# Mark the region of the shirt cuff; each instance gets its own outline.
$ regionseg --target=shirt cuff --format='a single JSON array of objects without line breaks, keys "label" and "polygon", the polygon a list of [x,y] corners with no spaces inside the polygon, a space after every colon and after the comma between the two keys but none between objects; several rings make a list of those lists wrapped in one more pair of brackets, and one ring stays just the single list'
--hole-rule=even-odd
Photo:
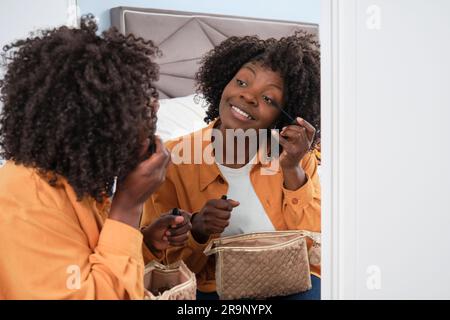
[{"label": "shirt cuff", "polygon": [[159,251],[158,253],[154,253],[148,248],[144,242],[142,244],[142,251],[144,259],[145,264],[146,264],[154,260],[158,261],[159,262],[163,261],[165,257],[165,251]]},{"label": "shirt cuff", "polygon": [[140,231],[124,223],[111,219],[106,219],[99,236],[98,247],[108,248],[110,251],[128,255],[133,258],[138,260],[142,260],[142,244],[143,236]]},{"label": "shirt cuff", "polygon": [[195,240],[191,233],[190,232],[188,239],[187,246],[193,250],[194,252],[199,251],[203,252],[205,248],[206,248],[208,244],[214,236],[212,234],[205,243],[200,243]]},{"label": "shirt cuff", "polygon": [[288,190],[283,186],[282,188],[285,199],[285,203],[291,206],[295,209],[302,209],[308,205],[313,199],[314,191],[314,186],[312,181],[306,173],[307,181],[303,186],[296,190]]}]

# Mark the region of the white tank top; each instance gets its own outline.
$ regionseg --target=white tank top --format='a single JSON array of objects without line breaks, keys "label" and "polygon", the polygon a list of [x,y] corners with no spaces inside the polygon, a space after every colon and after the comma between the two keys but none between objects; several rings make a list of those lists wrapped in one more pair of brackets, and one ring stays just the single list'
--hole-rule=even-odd
[{"label": "white tank top", "polygon": [[273,225],[266,213],[258,197],[255,192],[250,179],[250,172],[253,165],[253,161],[249,161],[249,163],[242,167],[237,169],[230,168],[217,163],[218,167],[229,186],[227,195],[228,199],[232,199],[240,202],[240,205],[232,209],[229,226],[222,232],[222,236],[228,236],[252,232],[271,231],[275,230]]}]

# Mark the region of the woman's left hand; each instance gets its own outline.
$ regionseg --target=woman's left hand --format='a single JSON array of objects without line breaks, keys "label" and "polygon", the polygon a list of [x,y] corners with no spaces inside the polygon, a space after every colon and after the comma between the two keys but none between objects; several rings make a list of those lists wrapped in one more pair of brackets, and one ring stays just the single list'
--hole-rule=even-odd
[{"label": "woman's left hand", "polygon": [[179,210],[181,216],[172,215],[170,211],[162,215],[151,224],[140,230],[142,231],[144,238],[144,242],[149,249],[154,253],[167,249],[169,245],[174,246],[185,246],[187,242],[189,233],[192,227],[190,222],[191,214],[183,210]]},{"label": "woman's left hand", "polygon": [[279,157],[280,165],[283,169],[293,169],[299,166],[299,163],[303,157],[307,154],[311,147],[315,134],[315,128],[305,120],[301,118],[296,118],[298,125],[290,125],[283,128],[278,137],[280,144],[283,148],[283,151]]}]

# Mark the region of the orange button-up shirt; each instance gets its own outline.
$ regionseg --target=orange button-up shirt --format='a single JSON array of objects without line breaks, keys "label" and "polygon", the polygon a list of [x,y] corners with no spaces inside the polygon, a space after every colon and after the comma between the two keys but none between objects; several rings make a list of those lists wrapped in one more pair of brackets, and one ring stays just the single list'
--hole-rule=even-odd
[{"label": "orange button-up shirt", "polygon": [[[207,201],[211,199],[218,199],[223,195],[227,194],[228,185],[215,162],[211,163],[199,163],[199,150],[203,154],[212,148],[211,139],[211,130],[214,125],[213,121],[209,126],[188,136],[179,138],[166,143],[166,147],[172,152],[172,162],[180,157],[191,160],[189,163],[170,164],[167,170],[166,179],[162,186],[152,196],[146,203],[141,224],[146,226],[162,214],[176,207],[194,213],[200,211]],[[285,189],[283,175],[279,167],[273,164],[275,160],[265,164],[260,161],[253,165],[250,174],[250,179],[254,189],[265,211],[276,230],[305,230],[320,232],[321,228],[321,192],[317,168],[318,164],[315,155],[311,152],[302,159],[301,164],[307,176],[307,182],[300,188],[294,191]],[[196,273],[199,291],[210,292],[215,291],[215,265],[214,256],[208,257],[202,253],[207,244],[197,243],[194,238],[190,235],[187,246],[169,248],[166,253],[166,263],[172,263],[182,258],[192,271]],[[312,273],[320,275],[320,266],[311,266]]]},{"label": "orange button-up shirt", "polygon": [[[9,160],[0,170],[0,300],[5,299],[142,299],[144,294],[143,283],[144,268],[142,252],[142,235],[140,231],[118,221],[107,219],[109,202],[100,204],[91,199],[77,200],[74,190],[63,177],[58,177],[57,185],[53,187],[34,169],[15,164]],[[148,258],[152,258],[149,252],[144,251]]]}]

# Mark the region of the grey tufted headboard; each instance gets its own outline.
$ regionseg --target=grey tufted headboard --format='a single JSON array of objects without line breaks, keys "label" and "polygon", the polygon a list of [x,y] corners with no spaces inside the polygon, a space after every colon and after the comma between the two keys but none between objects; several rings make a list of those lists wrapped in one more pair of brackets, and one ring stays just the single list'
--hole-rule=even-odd
[{"label": "grey tufted headboard", "polygon": [[117,7],[110,10],[112,26],[116,27],[124,34],[132,33],[136,36],[151,40],[159,47],[163,55],[155,60],[160,66],[160,80],[154,84],[160,92],[160,98],[171,98],[185,96],[194,93],[194,76],[199,67],[198,63],[203,55],[225,39],[231,36],[257,35],[263,39],[271,37],[278,38],[292,34],[297,30],[304,30],[318,36],[318,25],[296,22],[258,19],[232,16],[218,15],[198,13],[127,7]]}]

